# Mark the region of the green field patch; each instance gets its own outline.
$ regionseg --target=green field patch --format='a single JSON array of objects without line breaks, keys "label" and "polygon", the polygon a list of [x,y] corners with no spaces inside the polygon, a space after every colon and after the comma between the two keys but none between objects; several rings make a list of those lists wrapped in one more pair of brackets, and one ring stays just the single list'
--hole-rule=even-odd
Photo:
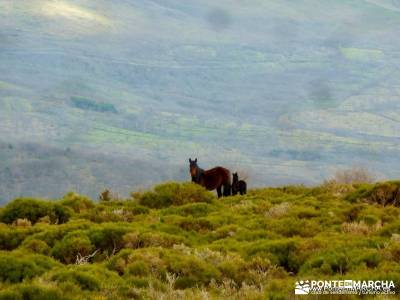
[{"label": "green field patch", "polygon": [[340,49],[341,54],[347,59],[349,60],[362,61],[375,61],[383,59],[384,55],[384,53],[382,50],[374,49],[352,48],[348,48],[342,47]]}]

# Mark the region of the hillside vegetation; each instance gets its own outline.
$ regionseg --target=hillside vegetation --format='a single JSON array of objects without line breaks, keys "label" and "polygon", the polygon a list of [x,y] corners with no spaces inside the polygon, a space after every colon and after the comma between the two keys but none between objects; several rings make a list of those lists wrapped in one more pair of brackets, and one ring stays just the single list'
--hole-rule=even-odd
[{"label": "hillside vegetation", "polygon": [[400,182],[383,182],[383,183],[343,185],[328,183],[317,187],[291,186],[251,190],[246,196],[236,196],[219,199],[199,186],[189,183],[167,183],[156,186],[153,190],[132,194],[131,199],[113,199],[112,195],[104,192],[99,202],[71,192],[61,200],[15,199],[0,210],[0,300],[7,299],[287,299],[294,298],[294,281],[308,279],[336,279],[393,280],[399,293],[400,281]]}]

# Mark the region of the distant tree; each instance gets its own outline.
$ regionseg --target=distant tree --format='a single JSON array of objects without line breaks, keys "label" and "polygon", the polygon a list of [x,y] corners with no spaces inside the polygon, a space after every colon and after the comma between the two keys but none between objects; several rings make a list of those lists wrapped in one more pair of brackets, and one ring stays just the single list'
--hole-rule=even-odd
[{"label": "distant tree", "polygon": [[108,202],[112,200],[112,196],[110,190],[106,189],[104,191],[100,193],[99,198],[100,201],[103,201]]}]

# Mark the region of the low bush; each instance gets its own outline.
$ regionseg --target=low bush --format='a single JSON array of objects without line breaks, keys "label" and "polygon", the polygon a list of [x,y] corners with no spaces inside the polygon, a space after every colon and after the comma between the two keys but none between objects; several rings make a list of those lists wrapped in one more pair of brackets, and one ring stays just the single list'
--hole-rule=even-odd
[{"label": "low bush", "polygon": [[124,224],[114,223],[104,223],[93,227],[86,233],[92,243],[96,249],[99,249],[104,252],[110,253],[114,253],[119,250],[123,248],[124,244],[123,236],[131,229]]},{"label": "low bush", "polygon": [[245,248],[246,254],[250,257],[254,257],[258,256],[260,257],[269,259],[272,263],[283,267],[288,271],[293,272],[297,271],[297,266],[292,263],[291,257],[291,253],[296,249],[296,245],[299,241],[298,239],[290,238],[288,239],[284,239],[268,241],[262,241],[253,243]]},{"label": "low bush", "polygon": [[69,210],[57,203],[52,202],[28,198],[24,198],[22,199],[17,199],[8,203],[2,212],[0,216],[0,221],[6,223],[10,224],[19,219],[25,219],[29,220],[32,224],[36,223],[39,219],[44,217],[48,215],[53,223],[61,224],[67,222],[70,216]]},{"label": "low bush", "polygon": [[0,252],[0,281],[2,281],[14,283],[21,282],[25,279],[29,279],[42,274],[57,265],[55,261],[48,257],[40,255],[28,255],[21,252]]},{"label": "low bush", "polygon": [[0,300],[56,300],[54,299],[61,300],[69,300],[73,298],[64,295],[62,291],[58,288],[53,286],[48,286],[36,284],[23,283],[18,285],[12,286],[0,292]]},{"label": "low bush", "polygon": [[166,183],[155,186],[154,191],[145,192],[145,193],[137,195],[138,203],[145,206],[152,208],[160,208],[167,207],[173,205],[183,205],[188,203],[199,202],[203,202],[210,203],[216,198],[213,194],[209,192],[199,185],[191,183]]},{"label": "low bush", "polygon": [[67,194],[66,194],[60,202],[61,205],[71,208],[74,212],[78,213],[91,209],[95,206],[92,200],[85,196],[80,195],[72,192],[71,192]]},{"label": "low bush", "polygon": [[96,274],[91,274],[90,272],[86,272],[75,268],[73,269],[62,269],[56,272],[52,275],[51,279],[57,282],[62,283],[68,282],[77,285],[80,289],[85,290],[91,290],[89,291],[99,290],[101,286],[101,282],[99,278],[97,278]]},{"label": "low bush", "polygon": [[390,181],[388,182],[383,182],[377,183],[373,185],[369,184],[363,184],[359,185],[355,191],[347,195],[345,199],[351,202],[361,201],[365,201],[373,204],[377,204],[385,206],[388,205],[392,205],[400,207],[400,182],[396,181]]},{"label": "low bush", "polygon": [[180,236],[170,234],[162,232],[146,232],[142,233],[134,232],[129,232],[123,236],[124,247],[129,248],[138,249],[136,248],[157,247],[170,248],[177,244],[187,243],[186,239]]},{"label": "low bush", "polygon": [[91,255],[94,251],[94,245],[92,245],[91,241],[87,235],[80,231],[77,232],[73,232],[68,234],[60,241],[56,243],[52,250],[52,255],[59,260],[64,263],[70,264],[77,262],[77,255],[84,256]]},{"label": "low bush", "polygon": [[12,250],[16,248],[22,243],[25,238],[34,232],[34,229],[31,227],[25,228],[27,227],[14,227],[3,224],[0,223],[0,250]]},{"label": "low bush", "polygon": [[221,275],[219,270],[212,265],[207,263],[203,260],[195,256],[191,255],[183,255],[180,253],[176,253],[170,252],[165,258],[166,263],[167,267],[167,271],[177,276],[175,284],[175,288],[183,289],[191,287],[208,285],[212,280],[218,281]]},{"label": "low bush", "polygon": [[121,203],[106,202],[108,203],[103,202],[99,204],[94,208],[80,215],[80,217],[87,219],[93,222],[99,223],[110,222],[130,222],[135,220],[135,216],[140,215],[148,214],[150,210],[146,207],[136,204],[132,204],[127,201],[127,203],[119,204]]},{"label": "low bush", "polygon": [[145,249],[138,249],[134,250],[130,249],[125,249],[121,251],[116,255],[109,260],[106,265],[109,270],[116,271],[118,274],[123,275],[128,273],[128,266],[132,264],[137,264],[139,261],[146,265],[152,276],[159,278],[165,278],[167,270],[166,269],[166,265],[163,259],[162,259],[165,255],[165,250],[158,248],[147,248]]},{"label": "low bush", "polygon": [[47,243],[41,240],[35,239],[26,239],[22,244],[22,246],[23,248],[38,254],[49,255],[51,251],[51,249],[47,244]]},{"label": "low bush", "polygon": [[206,203],[191,203],[177,207],[172,207],[165,209],[160,213],[163,215],[168,215],[173,214],[182,216],[186,216],[201,217],[208,215],[211,212],[215,211],[216,209],[213,205]]}]

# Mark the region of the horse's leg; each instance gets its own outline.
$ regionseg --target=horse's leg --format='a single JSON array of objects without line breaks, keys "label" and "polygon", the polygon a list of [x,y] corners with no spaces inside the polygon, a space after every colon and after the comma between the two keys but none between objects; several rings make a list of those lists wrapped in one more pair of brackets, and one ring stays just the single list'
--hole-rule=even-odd
[{"label": "horse's leg", "polygon": [[222,195],[222,193],[221,189],[222,185],[221,185],[217,187],[217,193],[219,199]]},{"label": "horse's leg", "polygon": [[231,194],[231,185],[227,184],[223,185],[223,192],[224,196],[230,196]]}]

